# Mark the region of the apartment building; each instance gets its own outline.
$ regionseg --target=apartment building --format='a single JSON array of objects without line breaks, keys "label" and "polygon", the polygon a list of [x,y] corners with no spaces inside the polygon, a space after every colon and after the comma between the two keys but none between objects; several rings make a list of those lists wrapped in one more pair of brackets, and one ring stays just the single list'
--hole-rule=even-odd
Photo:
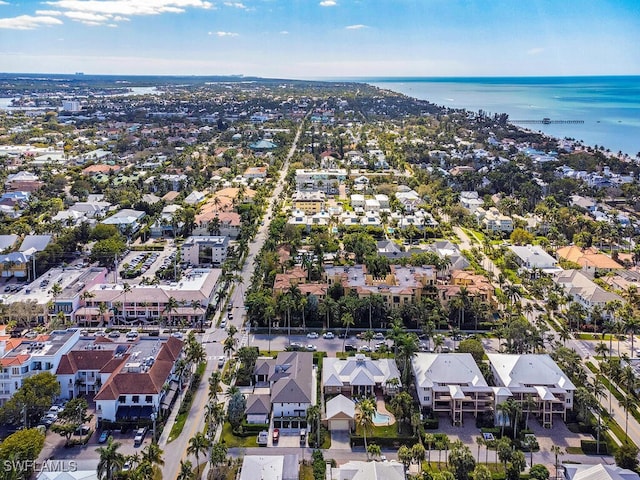
[{"label": "apartment building", "polygon": [[467,353],[417,353],[412,359],[412,366],[418,398],[422,407],[434,412],[449,412],[454,425],[462,425],[464,418],[464,413],[476,415],[493,410],[493,390],[488,385],[471,354]]}]

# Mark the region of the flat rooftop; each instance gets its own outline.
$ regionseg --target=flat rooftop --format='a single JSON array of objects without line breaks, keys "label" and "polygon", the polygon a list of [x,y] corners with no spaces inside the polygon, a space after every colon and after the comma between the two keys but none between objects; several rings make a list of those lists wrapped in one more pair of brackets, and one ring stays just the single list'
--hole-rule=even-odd
[{"label": "flat rooftop", "polygon": [[62,347],[74,337],[78,338],[79,334],[78,329],[73,328],[66,330],[58,330],[54,331],[49,334],[49,339],[44,341],[32,340],[23,340],[19,346],[8,352],[3,358],[10,358],[22,355],[54,356]]},{"label": "flat rooftop", "polygon": [[80,269],[74,268],[55,268],[51,269],[30,283],[25,285],[23,289],[10,295],[3,295],[4,299],[4,303],[25,302],[31,300],[35,300],[39,305],[44,305],[50,301],[53,297],[50,292],[54,284],[58,283],[64,292],[77,283],[82,276],[87,274],[87,272],[94,269],[89,267]]}]

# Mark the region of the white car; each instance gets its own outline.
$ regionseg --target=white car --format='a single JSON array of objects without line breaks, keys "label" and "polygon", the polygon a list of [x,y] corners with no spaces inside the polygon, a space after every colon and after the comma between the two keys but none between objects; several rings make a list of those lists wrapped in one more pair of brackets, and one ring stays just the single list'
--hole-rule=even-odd
[{"label": "white car", "polygon": [[310,332],[307,334],[307,338],[312,339],[317,339],[319,336],[317,332]]},{"label": "white car", "polygon": [[331,332],[327,332],[323,334],[323,338],[326,339],[334,339],[335,337],[333,333]]},{"label": "white car", "polygon": [[384,334],[380,332],[379,332],[375,334],[373,338],[375,340],[384,340],[385,338]]},{"label": "white car", "polygon": [[315,345],[309,344],[305,346],[306,351],[308,351],[312,352],[317,351],[317,347]]}]

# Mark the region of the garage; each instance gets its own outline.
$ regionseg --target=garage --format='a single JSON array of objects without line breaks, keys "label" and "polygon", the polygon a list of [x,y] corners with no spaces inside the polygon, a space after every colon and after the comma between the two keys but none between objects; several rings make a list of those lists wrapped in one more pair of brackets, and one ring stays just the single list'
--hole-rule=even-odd
[{"label": "garage", "polygon": [[346,397],[343,395],[339,395],[326,402],[326,415],[325,420],[330,431],[349,431],[354,427],[355,409],[355,403],[351,399]]},{"label": "garage", "polygon": [[329,421],[329,430],[332,431],[349,431],[350,427],[351,421],[347,419],[334,419]]}]

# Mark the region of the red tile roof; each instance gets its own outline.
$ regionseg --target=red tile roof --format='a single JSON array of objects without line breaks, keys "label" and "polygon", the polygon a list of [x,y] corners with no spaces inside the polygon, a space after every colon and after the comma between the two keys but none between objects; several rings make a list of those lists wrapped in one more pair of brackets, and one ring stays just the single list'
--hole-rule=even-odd
[{"label": "red tile roof", "polygon": [[179,358],[183,345],[182,341],[174,337],[170,337],[162,346],[156,357],[155,361],[148,371],[139,373],[122,371],[126,362],[121,363],[96,395],[94,400],[115,400],[121,395],[133,394],[144,395],[158,394],[167,380],[176,360]]}]

